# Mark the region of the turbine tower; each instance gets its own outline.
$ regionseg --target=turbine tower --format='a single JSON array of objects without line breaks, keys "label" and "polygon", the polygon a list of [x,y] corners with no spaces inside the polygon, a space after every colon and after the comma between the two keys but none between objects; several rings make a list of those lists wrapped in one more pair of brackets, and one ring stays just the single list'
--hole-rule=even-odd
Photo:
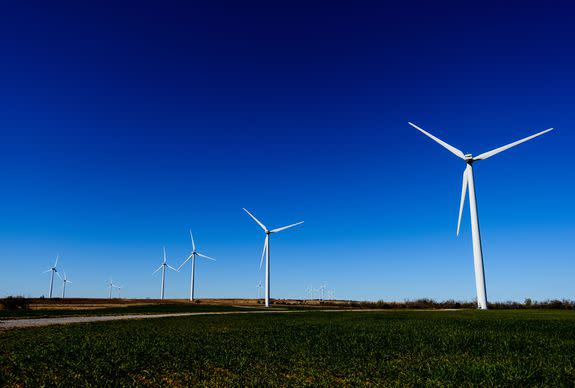
[{"label": "turbine tower", "polygon": [[265,225],[261,222],[247,210],[244,208],[243,210],[263,229],[266,235],[264,245],[260,262],[260,271],[263,263],[264,256],[266,256],[266,265],[265,288],[265,306],[269,308],[270,294],[270,247],[269,249],[270,241],[270,235],[304,223],[303,221],[297,223],[282,227],[271,230],[271,231],[267,229]]},{"label": "turbine tower", "polygon": [[49,298],[53,297],[52,296],[53,288],[54,274],[56,274],[59,278],[60,276],[56,268],[59,260],[59,256],[58,254],[56,260],[54,264],[51,268],[44,272],[45,273],[51,272],[51,276],[49,290]]},{"label": "turbine tower", "polygon": [[463,181],[457,229],[457,235],[459,235],[462,213],[466,195],[468,188],[469,192],[470,215],[471,221],[475,276],[478,308],[483,309],[487,309],[487,300],[483,258],[478,215],[473,169],[474,162],[484,160],[501,152],[553,130],[553,127],[522,139],[479,155],[474,157],[470,154],[465,154],[461,151],[427,132],[413,123],[409,122],[410,125],[432,139],[457,156],[466,162],[466,168],[463,173]]},{"label": "turbine tower", "polygon": [[180,266],[177,270],[178,272],[187,262],[191,260],[191,276],[190,297],[190,301],[194,301],[194,292],[195,270],[195,257],[198,256],[203,258],[209,260],[215,261],[215,259],[207,256],[201,253],[197,252],[193,236],[191,229],[190,230],[190,236],[192,244],[192,251],[189,256]]},{"label": "turbine tower", "polygon": [[72,282],[68,280],[65,272],[63,272],[63,276],[62,281],[63,281],[62,288],[62,293],[61,298],[63,299],[65,298],[65,294],[66,284],[68,283],[72,283]]},{"label": "turbine tower", "polygon": [[152,275],[159,271],[161,269],[162,269],[162,273],[161,292],[161,300],[165,300],[164,299],[165,277],[166,269],[167,268],[177,271],[176,269],[167,264],[166,250],[164,246],[163,249],[163,263],[154,271]]}]

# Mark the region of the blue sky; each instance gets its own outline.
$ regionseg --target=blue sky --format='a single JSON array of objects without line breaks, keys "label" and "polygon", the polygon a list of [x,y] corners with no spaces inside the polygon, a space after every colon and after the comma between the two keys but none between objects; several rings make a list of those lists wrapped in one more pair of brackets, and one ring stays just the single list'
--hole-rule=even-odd
[{"label": "blue sky", "polygon": [[[475,293],[468,207],[465,211],[461,237],[455,235],[463,162],[407,125],[410,120],[467,153],[478,154],[550,127],[557,130],[476,165],[475,172],[489,300],[575,298],[572,278],[575,274],[572,148],[575,144],[572,128],[575,81],[574,34],[569,3],[522,2],[473,6],[458,2],[352,3],[212,3],[208,6],[186,2],[89,4],[75,2],[4,7],[0,17],[0,165],[0,262],[0,294],[46,295],[50,276],[43,273],[58,254],[71,281],[68,296],[106,297],[109,277],[123,285],[126,297],[158,297],[161,278],[150,275],[160,263],[162,246],[166,245],[170,264],[179,264],[189,251],[188,228],[193,228],[200,251],[219,260],[198,264],[197,293],[198,297],[253,297],[263,273],[257,271],[264,234],[242,210],[245,206],[270,227],[306,220],[304,225],[277,235],[272,240],[272,297],[303,297],[305,288],[325,282],[338,298],[399,300],[423,297],[473,300]],[[189,267],[180,274],[168,273],[166,297],[187,297],[189,286]]]}]

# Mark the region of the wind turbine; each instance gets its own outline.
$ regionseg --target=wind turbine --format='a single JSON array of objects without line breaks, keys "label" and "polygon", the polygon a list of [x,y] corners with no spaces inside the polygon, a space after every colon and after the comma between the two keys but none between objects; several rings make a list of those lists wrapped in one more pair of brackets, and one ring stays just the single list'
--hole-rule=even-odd
[{"label": "wind turbine", "polygon": [[313,300],[313,295],[314,291],[313,286],[311,283],[307,289],[306,288],[306,293],[309,293],[310,297],[310,300]]},{"label": "wind turbine", "polygon": [[262,283],[260,280],[257,286],[257,296],[258,302],[259,304],[259,299],[261,299],[261,293]]},{"label": "wind turbine", "polygon": [[321,298],[320,300],[324,301],[324,292],[326,292],[327,288],[327,284],[325,283],[319,287],[318,290],[320,293],[321,291]]},{"label": "wind turbine", "polygon": [[461,151],[427,132],[413,123],[409,122],[410,125],[432,139],[457,156],[466,162],[466,168],[464,171],[457,230],[457,235],[459,235],[462,213],[467,191],[469,188],[469,197],[473,247],[476,287],[478,307],[481,309],[487,309],[487,300],[482,249],[475,189],[473,170],[473,164],[477,161],[484,160],[501,152],[553,130],[553,127],[522,139],[479,155],[474,157],[470,154],[465,154]]},{"label": "wind turbine", "polygon": [[254,216],[250,212],[244,208],[243,210],[263,229],[266,235],[264,245],[260,262],[260,271],[262,266],[264,256],[266,256],[266,266],[265,289],[265,306],[269,308],[270,292],[270,247],[269,249],[270,241],[270,235],[304,223],[303,221],[297,223],[282,227],[274,229],[270,231]]},{"label": "wind turbine", "polygon": [[62,293],[61,298],[63,299],[65,298],[65,294],[66,284],[68,283],[72,283],[72,282],[68,280],[65,272],[63,272],[63,276],[62,281],[63,281],[62,288]]},{"label": "wind turbine", "polygon": [[333,288],[332,290],[328,290],[328,299],[335,300],[335,291]]},{"label": "wind turbine", "polygon": [[167,268],[171,269],[177,272],[177,270],[169,265],[167,263],[166,250],[164,246],[163,249],[163,263],[152,273],[154,274],[160,270],[161,269],[162,269],[162,273],[161,292],[161,300],[165,299],[164,298],[165,279],[165,275],[166,269]]},{"label": "wind turbine", "polygon": [[192,251],[189,256],[180,266],[177,270],[178,272],[191,258],[191,276],[190,297],[190,301],[194,301],[194,292],[195,270],[195,257],[198,256],[203,258],[209,260],[215,261],[215,259],[207,256],[196,251],[196,247],[191,229],[190,230],[190,236],[192,244]]},{"label": "wind turbine", "polygon": [[113,282],[110,278],[109,285],[109,299],[112,299],[112,292],[113,288],[119,288],[119,286],[113,284]]},{"label": "wind turbine", "polygon": [[56,268],[59,260],[59,256],[58,254],[56,260],[54,264],[51,268],[44,272],[45,273],[51,272],[50,286],[49,289],[49,298],[53,297],[52,296],[53,287],[54,275],[55,273],[59,278],[60,276]]}]

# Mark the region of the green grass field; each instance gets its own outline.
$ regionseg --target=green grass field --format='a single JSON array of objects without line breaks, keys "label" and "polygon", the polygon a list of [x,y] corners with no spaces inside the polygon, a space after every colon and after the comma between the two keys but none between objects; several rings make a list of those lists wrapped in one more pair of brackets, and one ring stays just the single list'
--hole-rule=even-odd
[{"label": "green grass field", "polygon": [[244,386],[275,386],[396,385],[467,386],[471,385],[544,386],[573,386],[575,382],[575,313],[562,311],[386,311],[382,312],[320,312],[186,317],[88,324],[17,330],[0,333],[0,385],[36,386],[40,385],[93,386],[118,385]]}]

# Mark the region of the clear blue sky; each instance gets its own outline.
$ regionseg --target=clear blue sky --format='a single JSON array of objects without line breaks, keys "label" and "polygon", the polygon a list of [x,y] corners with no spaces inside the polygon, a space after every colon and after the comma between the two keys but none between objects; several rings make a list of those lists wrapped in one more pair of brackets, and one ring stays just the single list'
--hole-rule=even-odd
[{"label": "clear blue sky", "polygon": [[[573,198],[575,175],[572,167],[575,75],[573,12],[567,2],[506,2],[474,7],[458,2],[369,2],[339,4],[332,2],[239,3],[145,2],[103,4],[76,2],[30,6],[4,5],[0,17],[0,182],[0,295],[21,294],[34,297],[47,293],[49,274],[43,274],[58,253],[71,281],[68,296],[105,297],[109,277],[124,286],[126,297],[158,297],[161,278],[150,275],[160,263],[162,246],[166,245],[170,264],[179,264],[189,251],[188,228],[193,228],[201,251],[219,260],[198,264],[197,293],[198,297],[253,297],[263,272],[257,272],[264,234],[242,210],[245,206],[272,228],[305,219],[305,225],[272,237],[272,297],[302,297],[307,286],[327,282],[338,298],[399,300],[423,297],[474,300],[475,292],[468,208],[465,212],[461,237],[455,235],[463,162],[407,125],[410,120],[466,152],[477,154],[553,126],[557,130],[476,165],[476,180],[489,300],[575,298],[575,237]],[[167,297],[187,297],[189,285],[189,267],[180,274],[168,273]]]}]

